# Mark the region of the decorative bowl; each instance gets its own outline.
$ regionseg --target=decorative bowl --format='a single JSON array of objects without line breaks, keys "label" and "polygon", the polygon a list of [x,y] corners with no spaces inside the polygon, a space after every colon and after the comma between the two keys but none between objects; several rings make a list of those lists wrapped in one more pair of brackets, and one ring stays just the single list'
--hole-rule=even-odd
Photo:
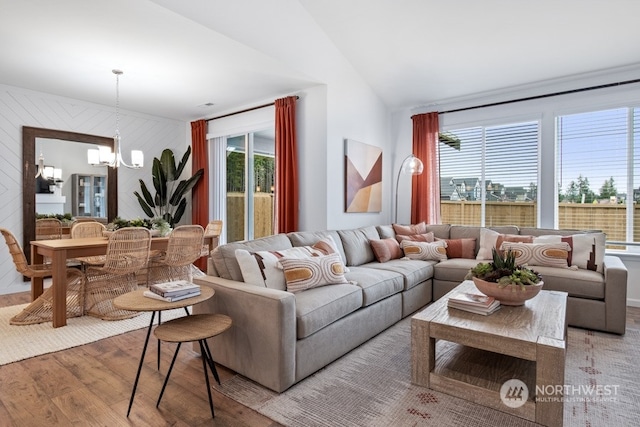
[{"label": "decorative bowl", "polygon": [[495,282],[488,282],[484,280],[473,277],[472,280],[479,291],[485,295],[492,297],[499,301],[502,305],[515,306],[523,305],[525,301],[534,297],[539,293],[543,286],[543,280],[534,285],[521,286],[512,284],[501,287]]}]

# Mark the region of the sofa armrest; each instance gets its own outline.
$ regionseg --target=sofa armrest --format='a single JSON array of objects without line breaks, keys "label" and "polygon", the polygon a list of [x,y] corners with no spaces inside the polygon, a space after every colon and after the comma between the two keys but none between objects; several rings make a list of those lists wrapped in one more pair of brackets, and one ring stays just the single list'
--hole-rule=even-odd
[{"label": "sofa armrest", "polygon": [[604,257],[605,300],[606,329],[611,332],[621,334],[625,334],[626,320],[627,288],[627,280],[628,272],[626,267],[620,258],[608,255]]},{"label": "sofa armrest", "polygon": [[213,357],[215,361],[277,392],[282,392],[295,382],[296,320],[294,295],[288,292],[249,285],[244,283],[211,276],[194,277],[194,282],[202,286],[211,286],[215,291],[215,295],[209,300],[194,306],[194,313],[218,313],[228,315],[232,320],[232,327],[211,340]]}]

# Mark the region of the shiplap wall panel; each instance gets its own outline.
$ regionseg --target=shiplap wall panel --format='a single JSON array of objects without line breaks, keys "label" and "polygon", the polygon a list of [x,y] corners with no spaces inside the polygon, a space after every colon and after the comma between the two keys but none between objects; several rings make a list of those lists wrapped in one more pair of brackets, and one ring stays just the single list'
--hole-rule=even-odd
[{"label": "shiplap wall panel", "polygon": [[[112,137],[115,130],[115,106],[104,106],[4,85],[0,85],[0,189],[0,226],[11,230],[21,243],[23,234],[22,205],[22,126],[29,126],[54,129]],[[119,168],[118,173],[118,215],[124,218],[146,217],[132,192],[139,190],[139,179],[143,179],[152,188],[151,171],[153,157],[160,157],[163,148],[171,148],[180,159],[191,142],[187,138],[188,123],[144,114],[120,110],[120,130],[125,161],[130,163],[130,149],[142,149],[145,156],[145,168],[138,170]],[[23,282],[22,276],[17,273],[5,244],[0,244],[0,295],[30,290],[30,282]],[[190,219],[190,211],[184,214]],[[36,146],[36,156],[40,152]]]}]

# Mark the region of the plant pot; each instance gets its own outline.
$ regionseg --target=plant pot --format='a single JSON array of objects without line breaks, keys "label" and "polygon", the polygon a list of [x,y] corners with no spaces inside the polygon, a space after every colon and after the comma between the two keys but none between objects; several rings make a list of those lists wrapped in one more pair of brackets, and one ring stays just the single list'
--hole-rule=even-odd
[{"label": "plant pot", "polygon": [[542,281],[534,285],[527,285],[523,288],[522,286],[510,284],[500,288],[497,282],[488,282],[484,280],[473,277],[472,280],[479,291],[485,295],[493,297],[503,305],[516,306],[523,305],[525,301],[534,297],[539,293],[543,286],[543,282]]}]

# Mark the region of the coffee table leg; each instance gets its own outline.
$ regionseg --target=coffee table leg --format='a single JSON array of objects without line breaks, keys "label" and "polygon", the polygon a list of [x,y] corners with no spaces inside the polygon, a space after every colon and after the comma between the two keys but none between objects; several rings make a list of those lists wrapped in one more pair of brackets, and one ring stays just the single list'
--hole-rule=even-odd
[{"label": "coffee table leg", "polygon": [[550,338],[540,337],[537,344],[536,353],[536,387],[541,387],[545,394],[536,395],[537,398],[535,407],[536,415],[536,422],[546,426],[562,426],[563,422],[563,413],[564,405],[562,392],[565,378],[565,360],[566,352],[565,341],[562,341]]},{"label": "coffee table leg", "polygon": [[156,404],[156,407],[158,407],[162,398],[171,373],[178,354],[180,348],[182,343],[180,342],[179,342],[176,349],[173,357],[168,371],[164,382]]},{"label": "coffee table leg", "polygon": [[[215,418],[214,409],[212,398],[211,389],[209,380],[207,368],[207,362],[212,363],[210,358],[208,356],[205,349],[203,343],[204,340],[200,340],[199,342],[201,350],[203,357],[202,356],[203,364],[203,368],[205,379],[208,395],[209,402],[212,415],[212,418]],[[217,377],[217,372],[215,375],[219,384],[219,380]]]},{"label": "coffee table leg", "polygon": [[129,416],[133,402],[135,394],[143,363],[147,348],[150,336],[156,312],[154,311],[152,314],[149,326],[147,332],[146,337],[138,367],[137,372],[132,391],[128,408],[127,413],[127,417]]},{"label": "coffee table leg", "polygon": [[435,340],[429,336],[429,322],[424,320],[412,319],[411,328],[412,329],[411,336],[412,343],[411,348],[412,372],[412,383],[429,388],[429,380],[430,372],[434,369],[435,361]]},{"label": "coffee table leg", "polygon": [[207,351],[202,356],[206,359],[209,365],[213,375],[219,385],[221,385],[217,370],[215,367],[214,361],[210,350],[208,344],[206,340],[203,340],[204,346],[204,351]]}]

